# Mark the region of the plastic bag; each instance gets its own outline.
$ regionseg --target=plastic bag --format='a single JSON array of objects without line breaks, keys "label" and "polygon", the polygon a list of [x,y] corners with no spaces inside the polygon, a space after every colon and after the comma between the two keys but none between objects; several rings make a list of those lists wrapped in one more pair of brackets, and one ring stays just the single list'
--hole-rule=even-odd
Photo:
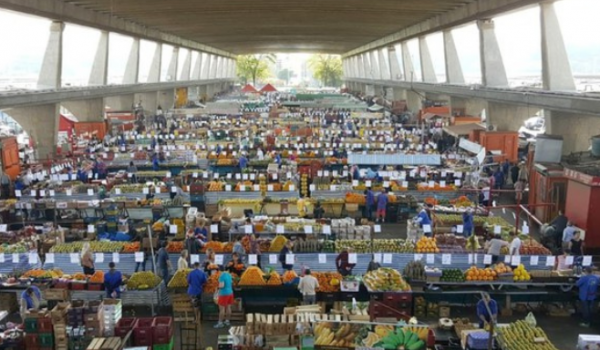
[{"label": "plastic bag", "polygon": [[214,303],[218,305],[219,294],[219,290],[217,289],[213,295],[213,299]]},{"label": "plastic bag", "polygon": [[536,319],[532,312],[529,312],[525,319],[525,322],[532,326],[532,327],[536,327],[537,323]]}]

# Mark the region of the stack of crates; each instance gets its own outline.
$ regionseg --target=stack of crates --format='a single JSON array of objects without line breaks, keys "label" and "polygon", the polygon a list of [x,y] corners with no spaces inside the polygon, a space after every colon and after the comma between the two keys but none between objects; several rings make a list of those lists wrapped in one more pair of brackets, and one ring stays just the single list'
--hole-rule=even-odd
[{"label": "stack of crates", "polygon": [[152,329],[154,322],[154,318],[139,318],[133,328],[133,342],[134,346],[142,346],[149,347],[153,346],[153,333]]},{"label": "stack of crates", "polygon": [[54,342],[56,350],[68,350],[67,316],[68,310],[70,307],[70,302],[59,302],[53,309],[51,313],[54,335]]},{"label": "stack of crates", "polygon": [[67,311],[67,325],[74,328],[80,327],[85,325],[84,319],[85,311],[87,306],[85,301],[81,300],[73,300],[71,303],[71,307]]},{"label": "stack of crates", "polygon": [[103,303],[104,323],[104,335],[110,337],[115,336],[115,328],[122,317],[122,303],[120,299],[105,299]]},{"label": "stack of crates", "polygon": [[87,336],[98,337],[102,337],[104,333],[104,311],[102,307],[103,302],[99,300],[95,300],[89,302],[87,307],[84,312],[85,334]]},{"label": "stack of crates", "polygon": [[172,350],[174,345],[174,336],[173,317],[155,317],[153,324],[153,350]]},{"label": "stack of crates", "polygon": [[112,206],[105,210],[106,230],[108,233],[113,234],[117,232],[118,226],[119,216],[119,212],[116,206]]},{"label": "stack of crates", "polygon": [[41,314],[37,314],[38,318],[30,317],[26,318],[24,323],[26,335],[25,336],[25,345],[27,349],[52,350],[54,347],[54,338],[52,332],[53,332],[52,319],[46,315]]}]

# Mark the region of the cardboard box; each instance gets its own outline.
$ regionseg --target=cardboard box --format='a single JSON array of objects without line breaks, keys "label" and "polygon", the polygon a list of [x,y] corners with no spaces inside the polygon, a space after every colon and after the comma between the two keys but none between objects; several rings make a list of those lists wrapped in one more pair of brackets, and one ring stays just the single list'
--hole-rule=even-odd
[{"label": "cardboard box", "polygon": [[580,334],[578,337],[578,342],[577,349],[580,350],[591,349],[595,349],[599,347],[600,345],[600,335],[592,335]]},{"label": "cardboard box", "polygon": [[448,306],[439,306],[439,317],[442,318],[450,318],[450,307]]},{"label": "cardboard box", "polygon": [[64,323],[66,318],[67,313],[70,308],[71,304],[68,302],[59,302],[55,307],[50,313],[53,321],[53,323]]}]

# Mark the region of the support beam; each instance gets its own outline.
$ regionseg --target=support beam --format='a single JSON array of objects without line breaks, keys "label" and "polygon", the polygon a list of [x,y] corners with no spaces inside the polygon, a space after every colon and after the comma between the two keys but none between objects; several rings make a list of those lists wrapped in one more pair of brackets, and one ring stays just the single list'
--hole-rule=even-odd
[{"label": "support beam", "polygon": [[115,111],[132,111],[135,104],[140,101],[134,101],[134,93],[130,93],[132,94],[127,94],[115,96],[110,96],[105,98],[104,103],[107,109]]},{"label": "support beam", "polygon": [[378,49],[378,54],[380,73],[381,79],[388,80],[392,79],[391,78],[390,71],[389,62],[386,62],[386,54],[384,50],[385,49],[380,49],[379,51]]},{"label": "support beam", "polygon": [[48,39],[40,73],[38,78],[37,87],[39,89],[56,89],[62,87],[62,62],[63,40],[64,22],[52,22],[50,28],[50,34]]},{"label": "support beam", "polygon": [[144,111],[152,115],[156,114],[158,104],[157,99],[157,92],[147,92],[143,93],[134,93],[134,104],[141,104]]},{"label": "support beam", "polygon": [[174,46],[173,51],[167,71],[165,81],[176,81],[177,79],[178,63],[179,52],[179,48]]},{"label": "support beam", "polygon": [[461,64],[454,40],[453,35],[451,30],[447,30],[443,32],[445,61],[446,81],[447,83],[456,84],[465,84],[465,82]]},{"label": "support beam", "polygon": [[415,73],[411,55],[410,52],[407,42],[403,42],[401,46],[402,52],[404,76],[404,81],[408,81],[411,82],[415,81],[417,77]]},{"label": "support beam", "polygon": [[203,65],[202,69],[201,78],[203,80],[208,80],[210,77],[210,69],[212,58],[211,54],[202,53],[203,59]]},{"label": "support beam", "polygon": [[359,73],[359,78],[364,79],[366,78],[365,72],[365,68],[364,55],[362,54],[358,55],[357,56],[357,62]]},{"label": "support beam", "polygon": [[109,48],[109,32],[105,31],[102,31],[98,44],[95,57],[90,75],[89,81],[89,85],[93,86],[98,85],[102,86],[107,85],[108,66]]},{"label": "support beam", "polygon": [[209,79],[215,79],[216,77],[216,69],[217,61],[217,57],[218,56],[210,55],[211,59],[210,60],[209,75]]},{"label": "support beam", "polygon": [[140,38],[134,38],[130,51],[123,79],[123,84],[137,84],[139,81],[139,73],[140,51]]},{"label": "support beam", "polygon": [[399,63],[397,53],[395,46],[392,46],[388,47],[388,55],[389,67],[391,78],[391,80],[400,80],[402,76],[402,74]]},{"label": "support beam", "polygon": [[150,69],[148,76],[147,83],[155,83],[160,82],[161,73],[162,65],[162,44],[157,44],[155,50],[151,64]]},{"label": "support beam", "polygon": [[543,86],[545,90],[558,91],[575,91],[576,88],[568,56],[566,50],[560,25],[553,2],[543,2],[540,4],[541,24],[541,34],[542,70]]},{"label": "support beam", "polygon": [[222,73],[221,71],[223,62],[221,58],[217,56],[216,58],[215,78],[217,79],[222,77]]},{"label": "support beam", "polygon": [[190,80],[200,80],[200,76],[202,68],[202,53],[198,53],[196,61],[194,63],[192,71]]},{"label": "support beam", "polygon": [[479,20],[477,23],[479,29],[480,39],[480,53],[482,76],[482,85],[489,87],[508,87],[508,81],[503,59],[495,33],[495,28],[493,20]]},{"label": "support beam", "polygon": [[352,77],[354,78],[358,78],[360,73],[359,74],[358,60],[358,56],[352,56],[351,59],[352,73]]},{"label": "support beam", "polygon": [[165,111],[173,108],[174,107],[175,99],[175,90],[171,89],[170,90],[158,91],[157,96],[157,101],[159,106]]},{"label": "support beam", "polygon": [[190,79],[191,65],[192,53],[193,52],[188,50],[187,54],[184,61],[181,73],[179,80],[185,81]]},{"label": "support beam", "polygon": [[426,37],[420,37],[419,39],[420,61],[421,65],[422,81],[430,83],[437,83],[437,77],[434,68]]},{"label": "support beam", "polygon": [[65,101],[60,104],[72,113],[76,117],[78,121],[83,122],[88,122],[92,121],[96,122],[104,120],[104,116],[105,106],[103,98],[97,98],[93,99],[90,99],[78,101]]},{"label": "support beam", "polygon": [[43,105],[15,108],[5,111],[9,115],[27,131],[32,138],[34,143],[33,149],[36,153],[36,158],[40,160],[46,160],[54,158],[56,151],[60,108],[58,104],[51,104],[47,105]]},{"label": "support beam", "polygon": [[377,52],[375,51],[371,51],[370,54],[370,66],[371,68],[369,77],[372,79],[378,79],[378,80],[382,79],[378,61],[377,60]]}]

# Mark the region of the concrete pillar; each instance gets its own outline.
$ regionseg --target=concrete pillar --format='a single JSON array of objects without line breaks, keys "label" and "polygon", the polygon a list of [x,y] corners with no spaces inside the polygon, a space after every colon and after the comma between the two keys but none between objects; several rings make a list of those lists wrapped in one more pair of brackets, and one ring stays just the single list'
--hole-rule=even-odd
[{"label": "concrete pillar", "polygon": [[95,121],[95,122],[104,120],[104,115],[105,107],[103,98],[95,98],[97,99],[64,101],[60,104],[72,113],[80,122]]},{"label": "concrete pillar", "polygon": [[230,78],[230,64],[231,60],[228,58],[223,58],[223,66],[222,70],[223,78],[227,79]]},{"label": "concrete pillar", "polygon": [[459,57],[453,37],[452,30],[445,30],[443,33],[446,77],[446,82],[453,84],[465,84],[462,68]]},{"label": "concrete pillar", "polygon": [[413,91],[406,91],[406,96],[407,106],[410,111],[414,113],[418,112],[422,107],[423,96]]},{"label": "concrete pillar", "polygon": [[202,54],[200,53],[198,53],[197,59],[194,63],[191,75],[190,80],[200,80],[200,76],[202,68]]},{"label": "concrete pillar", "polygon": [[597,116],[545,110],[544,114],[546,122],[547,132],[553,135],[559,135],[563,137],[563,147],[562,151],[563,155],[569,154],[573,152],[580,152],[587,151],[591,145],[590,138],[597,135],[600,128],[600,118]]},{"label": "concrete pillar", "polygon": [[140,103],[144,111],[150,115],[154,115],[157,109],[158,104],[157,97],[157,92],[148,92],[144,93],[134,93],[134,100],[135,104]]},{"label": "concrete pillar", "polygon": [[230,59],[230,76],[228,76],[232,79],[235,79],[237,75],[236,60],[232,59]]},{"label": "concrete pillar", "polygon": [[139,81],[139,73],[140,51],[140,38],[134,38],[130,51],[123,79],[123,84],[137,84]]},{"label": "concrete pillar", "polygon": [[365,65],[364,58],[363,54],[359,54],[358,56],[357,54],[357,67],[359,72],[358,77],[359,78],[364,79],[365,77]]},{"label": "concrete pillar", "polygon": [[50,25],[50,35],[47,44],[37,84],[37,89],[56,89],[61,87],[62,67],[63,34],[65,24],[63,22],[55,21]]},{"label": "concrete pillar", "polygon": [[125,94],[127,95],[122,95],[105,97],[104,103],[107,109],[115,111],[129,111],[133,110],[134,102],[139,102],[134,100],[134,94]]},{"label": "concrete pillar", "polygon": [[107,85],[108,64],[109,50],[109,31],[102,31],[101,34],[92,68],[89,79],[89,85],[93,85],[100,86]]},{"label": "concrete pillar", "polygon": [[216,73],[215,78],[217,78],[219,79],[223,77],[222,71],[223,63],[223,57],[217,56],[216,65]]},{"label": "concrete pillar", "polygon": [[482,74],[482,83],[484,86],[495,87],[508,87],[508,81],[501,52],[496,38],[494,22],[489,19],[485,20],[478,20],[477,23],[479,29],[480,39],[480,54]]},{"label": "concrete pillar", "polygon": [[394,88],[393,91],[393,100],[399,101],[400,100],[406,100],[407,98],[407,93],[405,89],[398,88]]},{"label": "concrete pillar", "polygon": [[216,79],[217,67],[217,61],[218,57],[213,55],[209,55],[211,56],[209,72],[209,78],[212,79]]},{"label": "concrete pillar", "polygon": [[59,104],[49,104],[47,105],[41,105],[15,108],[5,111],[9,115],[26,130],[33,139],[34,143],[33,149],[36,153],[36,158],[40,160],[52,159],[56,152],[57,139],[60,109]]},{"label": "concrete pillar", "polygon": [[559,20],[558,20],[553,2],[540,2],[541,26],[541,41],[543,86],[545,90],[560,91],[575,91],[576,89],[574,80],[568,56],[566,51]]},{"label": "concrete pillar", "polygon": [[175,94],[174,90],[165,90],[163,91],[158,91],[157,96],[157,102],[162,108],[165,111],[172,109],[174,105],[175,101]]},{"label": "concrete pillar", "polygon": [[189,49],[185,58],[179,80],[184,81],[190,80],[191,64],[192,55],[192,51],[190,50]]},{"label": "concrete pillar", "polygon": [[400,80],[402,74],[397,56],[397,54],[395,46],[392,46],[388,47],[388,54],[389,68],[391,80]]},{"label": "concrete pillar", "polygon": [[351,62],[350,60],[351,66],[351,73],[353,78],[359,78],[358,59],[358,55],[357,57],[356,55],[351,57]]},{"label": "concrete pillar", "polygon": [[370,69],[367,79],[377,80],[381,79],[379,64],[377,60],[377,52],[372,50],[369,54],[370,62]]},{"label": "concrete pillar", "polygon": [[391,80],[390,69],[389,62],[386,63],[386,54],[384,50],[385,49],[379,49],[378,52],[380,74],[382,80]]},{"label": "concrete pillar", "polygon": [[541,110],[532,106],[525,106],[505,104],[493,102],[490,101],[486,110],[486,116],[489,124],[496,126],[498,131],[518,131],[518,130],[525,120],[536,115]]},{"label": "concrete pillar", "polygon": [[417,79],[415,73],[411,55],[408,46],[407,42],[403,42],[401,45],[402,53],[402,59],[404,75],[404,81],[416,81]]},{"label": "concrete pillar", "polygon": [[207,102],[206,101],[208,100],[208,96],[207,85],[202,85],[198,87],[198,91],[201,101]]},{"label": "concrete pillar", "polygon": [[162,65],[162,44],[157,43],[151,64],[150,69],[148,76],[147,83],[153,83],[160,82],[161,71]]},{"label": "concrete pillar", "polygon": [[485,109],[487,114],[488,107],[488,103],[486,99],[472,98],[464,98],[452,96],[449,99],[452,112],[456,111],[463,115],[474,116],[481,116],[483,110]]},{"label": "concrete pillar", "polygon": [[203,57],[203,65],[202,69],[201,78],[202,80],[206,80],[210,79],[210,68],[212,59],[211,55],[206,53],[202,53]]},{"label": "concrete pillar", "polygon": [[364,79],[373,79],[371,61],[369,53],[366,53],[362,54],[363,58],[364,70]]},{"label": "concrete pillar", "polygon": [[166,77],[166,81],[176,81],[177,79],[178,63],[179,49],[178,47],[174,47],[170,62],[167,71]]},{"label": "concrete pillar", "polygon": [[429,83],[437,83],[437,79],[434,68],[426,37],[420,37],[419,39],[420,61],[421,65],[422,81]]}]

